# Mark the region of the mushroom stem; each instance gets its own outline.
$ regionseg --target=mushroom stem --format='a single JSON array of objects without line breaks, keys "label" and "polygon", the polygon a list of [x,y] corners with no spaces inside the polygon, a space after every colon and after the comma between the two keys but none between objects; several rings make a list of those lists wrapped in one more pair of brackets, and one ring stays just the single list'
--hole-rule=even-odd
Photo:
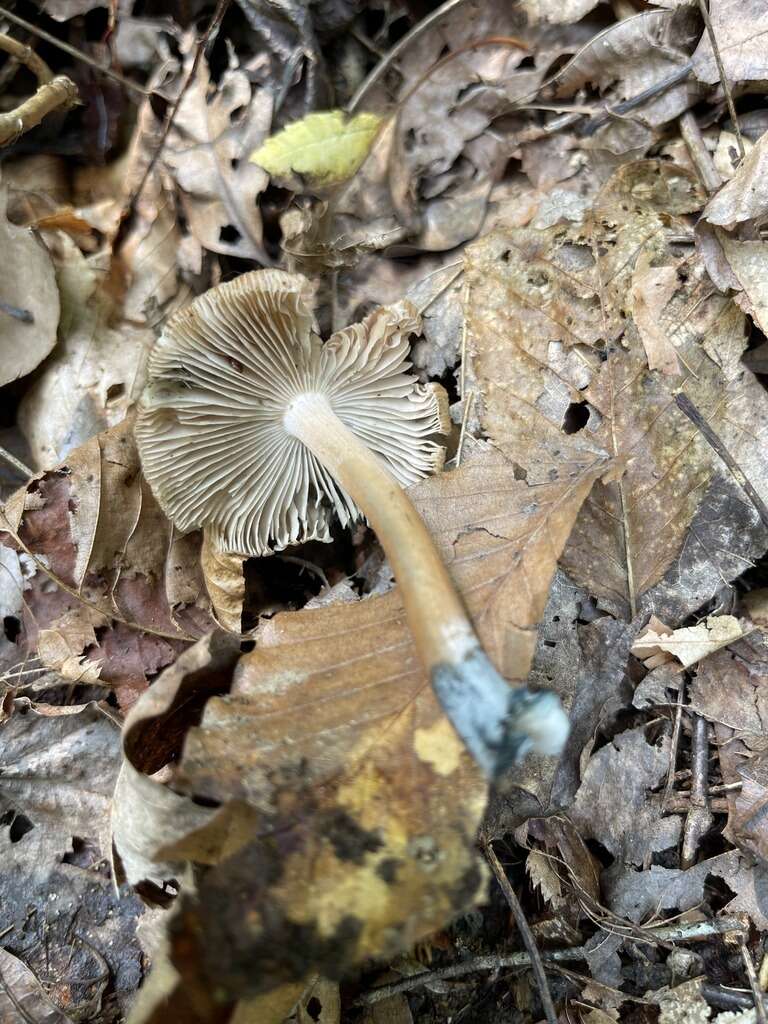
[{"label": "mushroom stem", "polygon": [[548,692],[533,692],[523,687],[512,687],[501,677],[483,651],[465,610],[426,526],[403,489],[380,460],[338,417],[325,396],[318,393],[303,393],[290,403],[282,420],[287,431],[307,446],[366,515],[387,555],[396,578],[415,643],[441,705],[476,761],[491,779],[498,777],[530,750],[552,755],[560,752],[567,736],[568,721],[556,696]]}]

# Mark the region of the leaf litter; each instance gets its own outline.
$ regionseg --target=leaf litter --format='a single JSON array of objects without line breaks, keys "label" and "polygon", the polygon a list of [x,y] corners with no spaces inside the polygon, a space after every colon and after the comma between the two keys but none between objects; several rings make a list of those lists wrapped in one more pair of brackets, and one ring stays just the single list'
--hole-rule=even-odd
[{"label": "leaf litter", "polygon": [[[0,298],[4,393],[2,527],[0,765],[2,1015],[4,1020],[399,1022],[554,1020],[552,1007],[580,1021],[764,1019],[762,931],[768,927],[765,559],[768,548],[768,405],[759,357],[767,324],[764,157],[768,120],[755,87],[767,77],[762,5],[710,0],[708,28],[697,4],[503,3],[282,5],[280,16],[263,4],[108,11],[89,2],[46,4],[27,34],[46,28],[70,50],[44,44],[52,70],[78,82],[80,106],[52,111],[4,147],[2,241],[9,269]],[[308,273],[323,333],[360,320],[375,308],[409,297],[423,319],[410,356],[422,382],[440,381],[453,403],[445,471],[410,488],[493,662],[508,680],[556,691],[571,716],[571,735],[561,757],[529,757],[490,790],[443,714],[416,656],[396,581],[366,524],[270,557],[244,560],[173,528],[144,480],[133,436],[133,407],[144,386],[147,356],[169,314],[209,287],[261,265]],[[1,69],[6,110],[25,102],[24,82],[9,61]],[[512,886],[512,898],[484,864],[489,842]],[[111,50],[84,17],[110,19]]]}]

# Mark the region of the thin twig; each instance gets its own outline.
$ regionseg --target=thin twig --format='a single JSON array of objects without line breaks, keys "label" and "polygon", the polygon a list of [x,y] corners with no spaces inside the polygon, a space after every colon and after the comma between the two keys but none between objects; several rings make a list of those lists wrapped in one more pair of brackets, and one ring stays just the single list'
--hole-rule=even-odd
[{"label": "thin twig", "polygon": [[150,95],[148,91],[109,68],[100,64],[81,51],[6,9],[0,5],[0,14],[4,18],[31,33],[61,51],[84,63],[108,77],[116,81],[129,90],[139,93],[143,97]]},{"label": "thin twig", "polygon": [[676,771],[677,755],[682,724],[682,716],[684,701],[685,682],[681,681],[678,694],[674,724],[670,747],[670,764],[665,787],[662,797],[662,808],[666,809],[667,805],[673,794]]},{"label": "thin twig", "polygon": [[711,193],[716,191],[722,186],[722,179],[714,164],[712,157],[706,146],[701,130],[693,113],[689,109],[681,116],[679,121],[681,134],[699,176],[706,190]]},{"label": "thin twig", "polygon": [[0,445],[0,457],[15,469],[22,474],[25,478],[29,479],[35,476],[35,472],[14,455]]},{"label": "thin twig", "polygon": [[[456,978],[478,972],[531,967],[531,960],[527,952],[520,952],[505,956],[490,955],[471,958],[443,968],[422,972],[399,981],[374,988],[359,997],[354,1005],[371,1005],[403,992],[410,991],[435,981]],[[683,943],[745,929],[745,918],[732,916],[684,924],[643,929],[649,942],[666,941]],[[557,963],[565,961],[587,961],[594,951],[591,947],[578,947],[542,952],[541,957],[545,963]],[[629,936],[630,941],[637,941],[636,936]]]},{"label": "thin twig", "polygon": [[352,114],[359,107],[367,93],[381,78],[397,58],[417,39],[434,24],[450,11],[462,4],[465,0],[447,0],[441,6],[437,8],[416,25],[391,48],[381,62],[375,66],[359,87],[347,105],[347,113]]},{"label": "thin twig", "polygon": [[454,464],[457,468],[461,463],[469,417],[474,401],[474,390],[470,390],[464,400],[464,407],[458,444],[456,454],[454,460]]},{"label": "thin twig", "polygon": [[[729,1010],[747,1009],[754,1006],[753,998],[745,993],[722,987],[703,983],[701,987],[701,993],[707,1003],[718,1009]],[[768,1002],[768,996],[763,995],[762,1002],[765,1007]]]},{"label": "thin twig", "polygon": [[198,69],[206,48],[214,32],[217,31],[230,4],[230,0],[218,0],[216,8],[202,37],[198,40],[192,65],[173,104],[167,114],[161,135],[142,177],[137,187],[126,206],[128,212],[133,209],[153,171],[165,145],[176,115],[188,91],[197,75]]},{"label": "thin twig", "polygon": [[681,867],[684,871],[694,865],[697,857],[701,840],[712,825],[713,816],[709,806],[707,789],[709,762],[709,747],[708,722],[700,715],[694,713],[693,718],[691,763],[692,767],[692,775],[690,795],[690,806],[686,816],[681,853]]},{"label": "thin twig", "polygon": [[742,933],[740,944],[740,949],[752,993],[757,1020],[758,1024],[768,1024],[768,1018],[766,1015],[766,1009],[763,1000],[763,993],[761,990],[753,962]]},{"label": "thin twig", "polygon": [[0,114],[0,146],[14,141],[21,135],[40,124],[44,117],[58,109],[67,110],[78,102],[78,91],[73,81],[66,76],[60,75],[39,87],[35,94],[7,113]]},{"label": "thin twig", "polygon": [[684,393],[680,392],[675,397],[676,403],[681,410],[700,431],[705,438],[729,469],[736,480],[751,500],[765,526],[768,527],[768,508],[740,467],[730,454],[717,434],[704,418],[690,399]]},{"label": "thin twig", "polygon": [[699,0],[699,6],[710,41],[729,112],[734,125],[740,157],[744,160],[745,152],[743,141],[730,85],[727,79],[718,44],[707,5],[706,0]]},{"label": "thin twig", "polygon": [[54,75],[48,66],[30,46],[21,43],[5,34],[0,33],[0,50],[10,54],[17,61],[25,65],[35,76],[40,85],[45,84],[53,79]]},{"label": "thin twig", "polygon": [[535,939],[516,894],[488,838],[483,836],[482,845],[483,851],[509,906],[526,949],[531,960],[531,966],[538,988],[543,1010],[548,1024],[557,1024],[558,1019],[542,960]]}]

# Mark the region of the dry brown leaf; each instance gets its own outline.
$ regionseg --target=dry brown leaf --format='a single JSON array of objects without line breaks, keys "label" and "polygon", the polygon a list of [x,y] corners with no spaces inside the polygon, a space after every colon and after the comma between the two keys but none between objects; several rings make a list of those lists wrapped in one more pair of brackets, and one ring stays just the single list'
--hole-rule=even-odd
[{"label": "dry brown leaf", "polygon": [[44,990],[40,981],[23,962],[6,949],[0,949],[0,977],[2,981],[0,988],[0,1020],[5,1024],[14,1024],[21,1021],[33,1021],[37,1024],[72,1024],[72,1018],[65,1014],[51,1002]]},{"label": "dry brown leaf", "polygon": [[733,279],[730,283],[736,290],[736,300],[741,308],[747,313],[764,332],[768,330],[768,242],[760,241],[744,241],[736,240],[720,229],[715,229],[715,235]]},{"label": "dry brown leaf", "polygon": [[[768,496],[768,475],[762,453],[768,429],[768,398],[756,378],[738,363],[745,345],[744,318],[733,302],[714,293],[701,264],[693,257],[680,260],[672,254],[666,232],[677,230],[663,210],[671,204],[663,199],[689,180],[682,172],[648,162],[622,168],[604,188],[585,226],[494,232],[466,250],[467,344],[483,427],[491,437],[511,444],[528,479],[541,479],[552,465],[586,450],[605,450],[625,467],[620,479],[597,485],[581,514],[564,557],[564,568],[573,578],[622,616],[630,617],[642,605],[676,621],[705,601],[723,581],[743,572],[747,551],[761,551],[763,526],[717,456],[675,404],[676,390],[681,387],[738,460],[758,492]],[[642,254],[659,266],[673,267],[681,284],[665,308],[664,324],[684,372],[681,380],[650,371],[629,303],[631,274]],[[729,524],[725,535],[722,522],[713,530],[717,506],[729,500]],[[527,448],[545,438],[549,459],[527,458]]]},{"label": "dry brown leaf", "polygon": [[213,626],[199,564],[200,535],[174,542],[174,532],[142,479],[130,419],[76,448],[61,466],[33,479],[8,500],[0,523],[35,560],[36,572],[25,593],[24,640],[31,649],[40,643],[40,655],[49,666],[84,681],[98,681],[115,686],[122,703],[129,704],[146,686],[146,679],[158,673],[191,642]]},{"label": "dry brown leaf", "polygon": [[679,818],[664,816],[660,796],[651,793],[665,777],[669,767],[670,738],[664,736],[658,745],[648,744],[642,727],[621,733],[589,759],[583,775],[583,781],[568,815],[584,839],[596,839],[622,864],[642,865],[651,854],[675,846],[682,826]]},{"label": "dry brown leaf", "polygon": [[[609,106],[638,95],[681,70],[689,59],[688,49],[698,36],[695,22],[684,12],[650,10],[618,21],[593,37],[548,83],[548,88],[556,98],[574,97],[586,85],[599,86],[602,98]],[[697,101],[701,88],[688,78],[658,93],[634,112],[634,117],[609,121],[596,135],[597,143],[617,153],[632,151],[642,154],[655,137],[652,129],[677,117]]]},{"label": "dry brown leaf", "polygon": [[[726,77],[731,84],[747,81],[762,81],[768,78],[768,51],[765,45],[765,36],[768,31],[768,11],[763,0],[711,0],[709,7],[711,21]],[[699,80],[711,84],[719,82],[721,77],[708,32],[704,32],[693,57],[693,69]]]},{"label": "dry brown leaf", "polygon": [[733,730],[737,738],[753,749],[761,750],[766,748],[765,738],[768,727],[768,691],[766,687],[768,676],[768,649],[766,645],[766,634],[758,632],[753,634],[745,644],[740,644],[733,650],[721,650],[705,660],[700,666],[690,688],[690,704],[696,712]]},{"label": "dry brown leaf", "polygon": [[739,224],[765,216],[768,206],[768,133],[761,136],[731,179],[709,201],[704,212],[704,219],[711,224],[731,230]]},{"label": "dry brown leaf", "polygon": [[[208,700],[201,725],[189,732],[172,787],[225,804],[207,828],[185,839],[168,828],[167,845],[158,855],[173,859],[188,857],[214,866],[200,878],[198,899],[187,895],[170,931],[174,962],[183,977],[213,972],[232,997],[303,978],[314,969],[326,974],[373,956],[389,956],[437,927],[477,897],[483,876],[475,855],[474,836],[487,789],[441,711],[419,666],[396,590],[367,601],[280,614],[261,627],[257,649],[240,660],[229,695]],[[534,486],[516,479],[515,466],[503,453],[487,448],[456,471],[420,482],[410,493],[429,526],[470,609],[484,645],[508,679],[526,676],[551,576],[577,510],[603,464],[600,460],[564,469],[562,476]],[[139,728],[128,734],[138,750],[145,745]],[[527,785],[524,768],[516,785]],[[115,832],[119,850],[125,832]]]},{"label": "dry brown leaf", "polygon": [[696,625],[663,632],[648,627],[635,641],[630,652],[642,660],[664,651],[674,656],[682,667],[689,667],[746,635],[745,626],[736,617],[729,615],[714,615]]},{"label": "dry brown leaf", "polygon": [[680,283],[675,266],[651,267],[647,254],[643,253],[636,264],[632,280],[632,314],[643,344],[650,370],[658,369],[663,373],[675,376],[681,372],[675,348],[663,319],[664,310]]},{"label": "dry brown leaf", "polygon": [[[3,751],[3,783],[0,795],[0,814],[7,823],[0,832],[0,845],[6,872],[19,866],[35,877],[43,877],[72,850],[74,836],[98,841],[103,855],[107,855],[111,796],[119,767],[119,729],[93,702],[69,714],[45,715],[20,703],[8,719],[0,724],[0,741]],[[21,813],[31,822],[31,828],[16,838],[10,831],[14,812]]]},{"label": "dry brown leaf", "polygon": [[[247,159],[269,133],[272,117],[273,96],[268,89],[252,86],[248,73],[237,66],[229,66],[213,90],[207,61],[204,57],[197,62],[195,77],[183,96],[163,153],[163,163],[178,185],[182,205],[192,233],[202,246],[210,251],[270,263],[263,247],[261,218],[256,199],[268,184],[269,175]],[[190,35],[185,44],[185,75],[197,58],[194,38]]]},{"label": "dry brown leaf", "polygon": [[3,271],[0,277],[0,300],[13,309],[0,309],[0,385],[24,376],[36,368],[52,350],[56,344],[60,310],[59,292],[52,262],[47,249],[29,228],[16,226],[8,221],[6,211],[7,191],[4,187],[0,189],[0,250],[3,254]]}]

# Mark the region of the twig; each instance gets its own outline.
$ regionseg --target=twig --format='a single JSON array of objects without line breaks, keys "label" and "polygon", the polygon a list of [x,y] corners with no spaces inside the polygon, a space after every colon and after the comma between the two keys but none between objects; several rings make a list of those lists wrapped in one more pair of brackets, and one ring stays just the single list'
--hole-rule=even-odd
[{"label": "twig", "polygon": [[213,33],[217,31],[230,4],[230,0],[217,0],[216,8],[204,33],[197,43],[195,54],[191,67],[172,106],[168,111],[160,138],[141,179],[135,191],[126,205],[126,209],[130,212],[134,207],[152,173],[165,145],[174,120],[183,101],[197,74],[200,62]]},{"label": "twig", "polygon": [[365,96],[380,79],[396,59],[417,39],[434,24],[450,11],[462,4],[465,0],[447,0],[441,6],[437,8],[416,25],[391,48],[381,62],[375,66],[359,87],[347,105],[347,113],[352,114],[358,108]]},{"label": "twig", "polygon": [[708,192],[714,192],[722,186],[722,179],[705,144],[698,122],[692,112],[688,110],[680,118],[680,131],[699,176],[704,186]]},{"label": "twig", "polygon": [[129,90],[139,93],[143,97],[150,95],[148,91],[105,66],[100,64],[78,49],[66,43],[28,21],[0,6],[0,15],[7,20],[31,33],[61,51],[84,63],[108,77],[116,81]]},{"label": "twig", "polygon": [[10,54],[17,61],[25,65],[35,76],[39,84],[45,84],[53,79],[53,73],[45,62],[34,52],[30,46],[21,43],[5,34],[0,33],[0,50]]},{"label": "twig", "polygon": [[[745,993],[722,987],[703,983],[701,987],[701,993],[707,1003],[716,1008],[726,1010],[734,1010],[751,1008],[755,1005],[753,998]],[[768,1003],[768,996],[763,995],[761,1000],[764,1006]]]},{"label": "twig", "polygon": [[696,860],[701,840],[712,825],[713,816],[709,807],[707,790],[709,759],[708,723],[701,715],[694,714],[692,736],[692,781],[690,795],[690,807],[686,816],[681,853],[681,868],[685,870],[692,866]]},{"label": "twig", "polygon": [[[489,955],[472,958],[446,967],[420,973],[397,982],[374,988],[360,996],[354,1005],[372,1005],[397,994],[415,989],[434,981],[461,977],[473,973],[506,969],[531,967],[531,959],[527,952],[519,952],[507,956]],[[742,930],[746,927],[745,918],[732,916],[692,923],[643,929],[649,941],[669,941],[681,943],[694,941],[714,935]],[[588,961],[588,957],[594,953],[593,949],[582,946],[573,948],[542,952],[541,957],[545,963],[557,963],[565,961]],[[629,936],[630,941],[637,941],[637,936]]]},{"label": "twig", "polygon": [[729,112],[734,125],[740,157],[744,160],[745,152],[743,141],[731,90],[726,75],[719,48],[707,5],[706,0],[699,0],[699,6],[710,41]]},{"label": "twig", "polygon": [[482,840],[483,851],[509,906],[526,949],[531,960],[531,966],[538,988],[543,1010],[548,1024],[557,1024],[558,1019],[541,957],[535,939],[516,894],[488,838],[484,836]]},{"label": "twig", "polygon": [[464,399],[464,406],[458,444],[456,454],[454,460],[454,464],[456,467],[460,466],[461,462],[469,417],[474,401],[474,390],[470,390]]},{"label": "twig", "polygon": [[63,75],[56,77],[39,87],[34,95],[9,112],[0,114],[0,145],[5,145],[13,141],[27,131],[35,127],[49,114],[58,109],[67,110],[79,100],[77,88],[72,80]]},{"label": "twig", "polygon": [[768,528],[768,508],[740,467],[730,454],[717,434],[707,422],[685,393],[680,392],[675,397],[676,403],[681,410],[700,431],[705,438],[726,465],[738,483],[749,497],[757,511],[764,525]]},{"label": "twig", "polygon": [[11,453],[7,451],[4,447],[0,446],[0,457],[15,469],[22,474],[25,478],[29,479],[35,476],[35,472],[27,466],[19,459]]},{"label": "twig", "polygon": [[682,681],[678,692],[674,724],[670,748],[670,764],[664,791],[662,797],[662,808],[666,809],[668,804],[672,797],[676,775],[676,766],[680,735],[682,724],[682,716],[685,694],[685,686]]},{"label": "twig", "polygon": [[766,1015],[766,1009],[763,1000],[763,993],[760,988],[753,961],[745,942],[743,933],[741,934],[740,948],[751,990],[758,1024],[768,1024],[768,1018]]}]

